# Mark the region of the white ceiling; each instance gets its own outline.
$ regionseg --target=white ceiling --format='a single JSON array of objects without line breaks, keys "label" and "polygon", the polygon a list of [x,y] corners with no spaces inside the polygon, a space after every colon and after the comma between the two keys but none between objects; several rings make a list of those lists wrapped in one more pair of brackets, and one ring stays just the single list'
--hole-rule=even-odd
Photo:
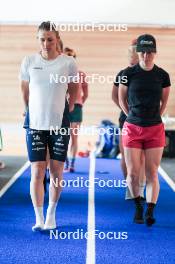
[{"label": "white ceiling", "polygon": [[1,4],[0,13],[0,19],[1,23],[17,21],[23,23],[29,23],[37,21],[49,20],[57,22],[111,22],[122,23],[145,24],[175,25],[175,0],[91,0],[87,1],[79,0],[66,1],[62,0],[41,0],[13,0],[0,0]]}]

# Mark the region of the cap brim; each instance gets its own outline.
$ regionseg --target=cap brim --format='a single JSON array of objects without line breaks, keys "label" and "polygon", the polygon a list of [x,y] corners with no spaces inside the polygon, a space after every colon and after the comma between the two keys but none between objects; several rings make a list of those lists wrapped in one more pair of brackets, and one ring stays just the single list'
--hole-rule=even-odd
[{"label": "cap brim", "polygon": [[152,52],[156,53],[156,48],[154,47],[145,47],[141,46],[143,47],[137,46],[136,48],[136,52]]}]

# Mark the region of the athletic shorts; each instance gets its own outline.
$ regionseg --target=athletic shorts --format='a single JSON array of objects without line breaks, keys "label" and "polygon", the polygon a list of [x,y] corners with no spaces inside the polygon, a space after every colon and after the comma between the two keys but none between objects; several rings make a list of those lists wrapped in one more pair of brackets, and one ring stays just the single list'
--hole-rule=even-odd
[{"label": "athletic shorts", "polygon": [[50,159],[56,160],[60,161],[65,162],[67,155],[67,153],[69,141],[70,136],[68,134],[68,128],[65,128],[67,131],[66,133],[62,133],[62,134],[62,136],[58,130],[58,135],[56,132],[52,131],[52,135],[50,135],[50,131],[36,130],[28,128],[27,130],[26,128],[26,138],[28,155],[30,162],[42,161],[46,161],[47,149],[48,148],[49,149]]},{"label": "athletic shorts", "polygon": [[82,105],[78,104],[76,104],[74,105],[74,109],[73,111],[69,113],[69,118],[71,123],[76,122],[81,123],[82,121]]},{"label": "athletic shorts", "polygon": [[165,145],[165,134],[164,125],[165,124],[161,123],[157,125],[147,127],[143,127],[126,122],[125,121],[123,128],[122,140],[123,144],[124,147],[133,148],[145,149],[154,148],[164,147]]}]

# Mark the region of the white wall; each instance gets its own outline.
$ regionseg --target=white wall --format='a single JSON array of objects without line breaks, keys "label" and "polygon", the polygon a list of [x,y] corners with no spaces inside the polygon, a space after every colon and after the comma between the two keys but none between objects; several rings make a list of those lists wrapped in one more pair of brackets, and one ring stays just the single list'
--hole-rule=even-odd
[{"label": "white wall", "polygon": [[27,0],[29,1],[21,0],[2,0],[0,11],[0,19],[1,23],[17,21],[28,23],[35,21],[41,22],[40,21],[48,19],[57,22],[112,22],[121,23],[144,24],[173,25],[175,25],[175,0],[91,0],[87,1],[79,0],[74,0],[70,1],[66,0]]}]

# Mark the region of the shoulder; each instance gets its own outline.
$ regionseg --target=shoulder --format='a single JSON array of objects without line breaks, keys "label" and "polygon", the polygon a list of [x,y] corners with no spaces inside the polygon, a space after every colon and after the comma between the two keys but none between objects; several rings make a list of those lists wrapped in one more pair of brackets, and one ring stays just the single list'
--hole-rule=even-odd
[{"label": "shoulder", "polygon": [[121,76],[123,73],[124,69],[120,70],[116,75],[117,76]]},{"label": "shoulder", "polygon": [[120,70],[117,74],[116,72],[116,79],[121,76],[122,76],[123,70],[124,69]]},{"label": "shoulder", "polygon": [[131,76],[133,71],[132,67],[128,67],[124,69],[123,68],[121,76],[123,77],[124,76]]},{"label": "shoulder", "polygon": [[62,58],[62,60],[68,63],[69,64],[76,64],[76,62],[74,58],[72,57],[74,56],[69,56],[65,54],[61,54]]},{"label": "shoulder", "polygon": [[129,75],[135,72],[137,68],[136,65],[132,67],[129,67],[128,65],[128,67],[122,70],[122,75]]},{"label": "shoulder", "polygon": [[168,72],[166,71],[162,68],[156,65],[155,66],[155,70],[160,74],[164,76],[169,76]]},{"label": "shoulder", "polygon": [[120,77],[122,76],[123,70],[120,70],[116,75],[114,82],[114,85],[118,88],[120,81]]},{"label": "shoulder", "polygon": [[32,55],[28,55],[23,58],[22,63],[24,63],[28,65],[34,61],[39,58],[39,54],[30,54]]},{"label": "shoulder", "polygon": [[162,88],[165,88],[171,86],[171,82],[170,77],[168,73],[168,72],[161,68],[156,65],[155,66],[156,74],[158,75],[162,82]]}]

